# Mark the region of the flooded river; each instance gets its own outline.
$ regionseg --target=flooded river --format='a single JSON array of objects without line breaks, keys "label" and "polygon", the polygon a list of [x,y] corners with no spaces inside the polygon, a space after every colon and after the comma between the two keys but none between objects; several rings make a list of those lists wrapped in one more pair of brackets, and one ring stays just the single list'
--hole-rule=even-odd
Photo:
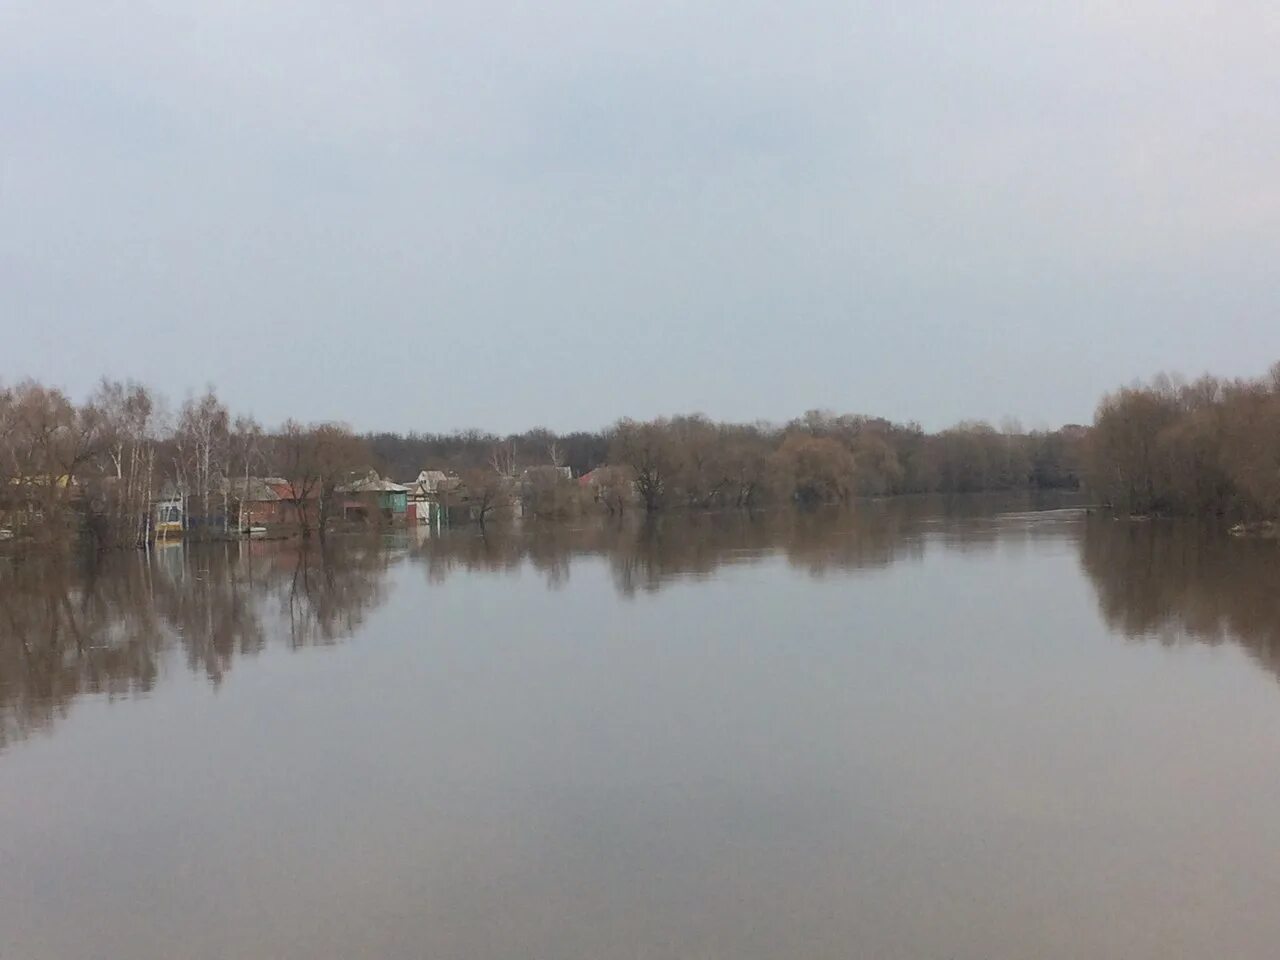
[{"label": "flooded river", "polygon": [[0,561],[0,960],[349,960],[365,958],[998,960],[1028,958],[1274,958],[1280,947],[1280,546],[1183,524],[1113,522],[1055,503],[980,500],[873,502],[843,513],[668,517],[659,522],[335,539],[325,546],[259,542],[107,556],[96,562]]}]

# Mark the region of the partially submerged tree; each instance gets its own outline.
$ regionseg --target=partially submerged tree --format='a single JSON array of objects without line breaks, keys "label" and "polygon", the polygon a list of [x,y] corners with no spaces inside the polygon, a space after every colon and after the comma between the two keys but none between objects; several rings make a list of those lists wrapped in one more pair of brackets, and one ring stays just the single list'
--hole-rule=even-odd
[{"label": "partially submerged tree", "polygon": [[677,468],[677,453],[665,420],[642,422],[624,419],[615,426],[610,447],[610,462],[630,469],[637,494],[647,512],[653,512],[664,505],[672,478]]},{"label": "partially submerged tree", "polygon": [[563,469],[553,465],[530,467],[523,476],[520,489],[526,515],[537,519],[564,520],[578,515],[582,512],[583,500],[580,484],[565,476]]},{"label": "partially submerged tree", "polygon": [[789,479],[794,498],[801,504],[845,503],[853,496],[857,470],[855,458],[844,445],[834,438],[792,434],[787,436],[778,452],[780,467]]},{"label": "partially submerged tree", "polygon": [[4,524],[21,526],[28,535],[42,539],[65,539],[67,529],[74,529],[75,519],[72,513],[72,498],[91,471],[94,460],[103,453],[107,441],[103,417],[92,403],[76,408],[62,392],[27,380],[6,392],[0,402],[0,433],[5,447],[0,452],[0,473],[8,482],[0,495]]},{"label": "partially submerged tree", "polygon": [[157,447],[160,439],[157,423],[157,404],[146,387],[133,381],[123,383],[103,378],[90,402],[101,418],[105,456],[88,487],[92,526],[100,545],[115,544],[145,544],[151,537],[152,504],[158,480]]},{"label": "partially submerged tree", "polygon": [[[181,408],[174,439],[176,448],[175,469],[178,489],[187,502],[185,520],[190,530],[194,522],[202,537],[210,536],[213,516],[212,507],[216,499],[222,501],[224,525],[226,511],[224,478],[228,465],[230,420],[229,413],[210,386],[199,399],[188,399]],[[191,517],[193,505],[199,508],[199,517]]]},{"label": "partially submerged tree", "polygon": [[510,503],[512,489],[509,481],[495,470],[482,468],[475,468],[461,473],[461,488],[462,502],[473,520],[483,526],[486,520],[503,511]]},{"label": "partially submerged tree", "polygon": [[315,529],[323,538],[327,523],[334,508],[336,488],[355,471],[368,462],[368,450],[362,439],[354,435],[345,425],[326,423],[305,426],[291,420],[286,422],[271,442],[271,460],[277,473],[286,482],[289,500],[303,534],[308,535]]}]

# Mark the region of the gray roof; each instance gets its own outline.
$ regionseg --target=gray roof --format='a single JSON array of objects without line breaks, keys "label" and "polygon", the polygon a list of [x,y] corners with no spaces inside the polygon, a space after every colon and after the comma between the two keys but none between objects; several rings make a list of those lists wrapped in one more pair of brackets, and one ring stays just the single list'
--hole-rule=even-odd
[{"label": "gray roof", "polygon": [[449,475],[439,470],[422,470],[416,479],[410,482],[407,486],[420,494],[431,494],[450,481]]},{"label": "gray roof", "polygon": [[338,488],[338,492],[349,493],[390,492],[407,493],[409,488],[388,480],[368,478]]},{"label": "gray roof", "polygon": [[246,481],[244,477],[231,479],[227,484],[227,492],[230,497],[253,502],[277,501],[281,498],[263,478],[251,477]]}]

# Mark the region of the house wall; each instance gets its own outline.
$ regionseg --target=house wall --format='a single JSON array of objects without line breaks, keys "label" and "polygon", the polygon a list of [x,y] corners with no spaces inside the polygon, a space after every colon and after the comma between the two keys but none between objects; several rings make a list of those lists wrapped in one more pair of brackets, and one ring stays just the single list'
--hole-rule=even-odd
[{"label": "house wall", "polygon": [[[296,526],[300,524],[300,513],[293,501],[279,501],[278,506],[279,523]],[[318,525],[319,517],[319,503],[315,500],[307,500],[301,514],[305,515],[308,526],[314,528]]]},{"label": "house wall", "polygon": [[378,505],[380,509],[396,514],[404,514],[407,509],[408,496],[407,492],[388,492],[378,493]]},{"label": "house wall", "polygon": [[372,520],[381,518],[399,521],[405,518],[408,505],[408,492],[375,491],[345,495],[341,505],[341,516],[350,520]]},{"label": "house wall", "polygon": [[179,534],[183,531],[182,508],[181,500],[162,501],[155,504],[153,515],[154,528],[157,535],[162,536]]},{"label": "house wall", "polygon": [[432,516],[432,502],[423,498],[409,500],[406,509],[406,520],[411,523],[427,524],[431,522]]},{"label": "house wall", "polygon": [[[280,501],[245,501],[243,516],[248,524],[261,526],[286,524],[296,522],[297,516],[291,505]],[[232,516],[237,519],[240,515],[238,510],[233,510]]]}]

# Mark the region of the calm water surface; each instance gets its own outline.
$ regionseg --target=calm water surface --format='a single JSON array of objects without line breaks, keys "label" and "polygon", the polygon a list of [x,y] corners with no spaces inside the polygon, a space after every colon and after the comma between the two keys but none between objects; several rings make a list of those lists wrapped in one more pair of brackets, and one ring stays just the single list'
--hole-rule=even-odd
[{"label": "calm water surface", "polygon": [[1025,503],[897,501],[841,514],[671,518],[654,529],[603,526],[332,542],[325,551],[269,542],[110,557],[95,565],[0,561],[0,958],[7,960],[466,958],[601,960],[648,958],[1275,958],[1280,946],[1280,544],[1234,540],[1191,526],[1119,523]]}]

